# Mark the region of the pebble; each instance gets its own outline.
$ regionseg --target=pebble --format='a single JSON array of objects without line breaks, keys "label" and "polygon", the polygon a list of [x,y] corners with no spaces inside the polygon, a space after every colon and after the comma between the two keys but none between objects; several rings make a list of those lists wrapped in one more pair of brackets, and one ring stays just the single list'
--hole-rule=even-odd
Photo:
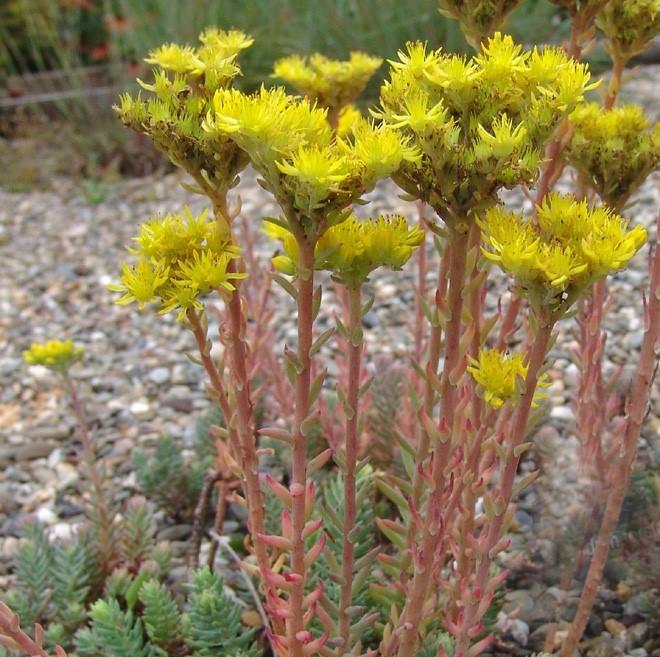
[{"label": "pebble", "polygon": [[559,405],[553,407],[550,414],[553,419],[563,422],[572,422],[574,419],[574,414],[572,409],[568,406],[563,405]]},{"label": "pebble", "polygon": [[54,525],[57,520],[57,516],[51,508],[45,507],[40,507],[36,512],[35,516],[38,521],[46,525]]},{"label": "pebble", "polygon": [[158,367],[150,372],[148,376],[149,380],[158,385],[162,385],[170,380],[170,372],[168,368],[162,367]]}]

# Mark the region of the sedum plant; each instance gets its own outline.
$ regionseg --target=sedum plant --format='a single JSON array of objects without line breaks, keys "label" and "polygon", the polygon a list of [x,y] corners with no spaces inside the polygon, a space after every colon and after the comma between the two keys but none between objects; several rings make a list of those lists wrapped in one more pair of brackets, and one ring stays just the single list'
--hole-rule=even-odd
[{"label": "sedum plant", "polygon": [[[508,548],[516,497],[539,473],[516,475],[522,456],[533,447],[535,409],[545,397],[547,362],[557,324],[591,300],[609,275],[622,270],[647,241],[646,231],[621,215],[633,190],[656,164],[650,129],[632,134],[618,114],[592,121],[583,95],[592,88],[588,68],[559,48],[525,49],[497,31],[515,2],[442,3],[441,9],[460,20],[477,53],[468,59],[412,42],[392,63],[371,120],[355,116],[338,130],[336,110],[358,93],[357,79],[376,62],[340,66],[315,56],[316,73],[300,58],[278,63],[276,75],[292,82],[305,97],[293,97],[277,86],[245,93],[231,86],[239,70],[238,57],[252,39],[237,31],[205,30],[197,47],[166,45],[148,55],[155,71],[138,96],[122,96],[117,112],[129,127],[149,136],[195,182],[187,187],[208,197],[210,209],[194,216],[188,209],[149,219],[138,230],[116,286],[120,303],[171,313],[192,332],[222,423],[212,427],[216,450],[210,485],[219,484],[219,518],[232,488],[234,501],[246,507],[248,535],[241,567],[258,588],[255,594],[270,650],[281,657],[446,655],[476,657],[492,644],[499,589],[507,576],[497,557]],[[106,578],[106,595],[91,606],[88,622],[75,636],[76,652],[93,657],[107,646],[118,656],[132,654],[256,655],[251,636],[239,628],[237,608],[227,604],[219,578],[208,570],[197,571],[184,608],[147,565],[150,532],[136,509],[136,530],[122,535],[135,559]],[[414,352],[388,431],[366,426],[374,415],[364,336],[366,314],[377,301],[368,296],[369,280],[380,267],[399,271],[415,256],[420,262]],[[587,582],[561,656],[569,657],[584,630],[626,485],[653,379],[653,352],[660,333],[660,255],[652,251],[651,284],[640,364],[620,430],[621,457],[612,461],[611,485]],[[278,216],[245,218],[254,225],[259,218],[278,248],[267,276],[255,257],[251,223],[239,224],[239,209],[230,208],[230,196],[249,163],[279,206]],[[353,211],[380,180],[390,177],[411,199],[428,205],[436,215],[415,228],[399,215],[358,219]],[[250,286],[277,283],[295,303],[296,339],[277,356],[268,293]],[[493,264],[510,277],[512,298],[506,311],[487,317],[483,300]],[[576,21],[569,54],[578,56],[593,27],[595,3],[564,3]],[[498,192],[520,186],[537,189],[532,213],[514,213],[501,204]],[[579,170],[584,185],[580,196],[555,194],[551,188],[564,167],[566,154]],[[431,235],[440,258],[435,290],[425,289],[425,241]],[[220,300],[222,359],[212,356],[207,315]],[[1,631],[24,650],[30,640],[4,608],[0,610]],[[316,322],[331,289],[336,299],[335,325],[317,333]],[[516,350],[509,350],[521,307],[527,311],[526,337]],[[394,445],[371,459],[369,435],[387,434]],[[338,375],[330,377],[325,362],[331,342],[340,348]],[[607,164],[621,144],[639,156]],[[614,104],[621,73],[617,65],[606,103]],[[593,185],[604,204],[597,205],[587,185]],[[324,85],[341,70],[344,81]]]},{"label": "sedum plant", "polygon": [[[501,189],[536,185],[546,145],[592,87],[587,68],[556,47],[528,51],[494,30],[511,5],[482,3],[478,26],[466,27],[481,50],[469,59],[410,43],[393,63],[372,121],[356,117],[349,131],[339,131],[331,112],[347,100],[351,83],[332,84],[333,102],[319,93],[321,64],[313,75],[303,60],[289,59],[276,65],[276,74],[291,81],[306,97],[292,97],[278,87],[246,93],[231,87],[231,75],[200,78],[209,60],[236,74],[235,51],[228,55],[221,45],[227,34],[215,31],[217,56],[208,60],[207,35],[198,49],[169,47],[154,52],[148,60],[158,65],[150,99],[123,97],[118,111],[126,123],[153,138],[209,198],[214,215],[184,213],[151,219],[139,229],[132,252],[138,261],[122,267],[120,303],[156,303],[162,314],[174,310],[195,336],[212,395],[227,421],[215,430],[219,453],[240,484],[239,502],[247,506],[250,556],[241,565],[258,580],[265,614],[265,634],[274,653],[283,656],[377,654],[384,657],[452,650],[456,657],[475,657],[492,642],[491,607],[507,572],[498,570],[496,556],[506,548],[515,497],[538,473],[515,477],[533,421],[532,410],[543,396],[545,363],[556,325],[592,286],[625,266],[646,241],[646,233],[609,208],[549,192],[551,178],[544,172],[539,184],[544,190],[531,218],[510,212],[498,202]],[[368,414],[370,381],[364,367],[363,319],[374,301],[364,297],[367,280],[377,268],[402,269],[427,235],[398,216],[358,220],[352,210],[379,180],[390,176],[411,198],[428,204],[438,216],[426,222],[443,257],[433,304],[421,304],[428,334],[413,366],[405,432],[394,431],[398,466],[372,475],[359,449]],[[242,250],[228,198],[248,160],[281,209],[279,216],[266,217],[265,233],[280,244],[272,277],[296,303],[297,339],[277,360],[262,350],[261,334],[250,334],[250,278],[259,274],[250,250]],[[483,298],[491,262],[513,278],[512,314],[483,318]],[[373,519],[388,543],[372,546],[361,531],[368,475],[389,503],[390,515]],[[212,359],[205,316],[214,293],[225,305],[220,336],[226,351],[222,361]],[[336,340],[346,356],[331,404],[327,371],[322,364],[328,342]],[[315,335],[315,324],[328,284],[342,303],[333,327]],[[518,353],[506,353],[519,307],[528,303],[530,334]],[[291,448],[283,477],[260,473],[260,462],[276,453],[275,443]],[[340,475],[320,495],[316,494],[332,458]],[[256,382],[268,363],[267,378],[277,391],[272,397]],[[275,399],[278,407],[256,415],[258,400]],[[641,403],[649,389],[641,387],[634,398]],[[327,434],[328,448],[318,447],[319,435]],[[327,63],[326,82],[339,67]],[[499,337],[488,338],[499,319]],[[653,328],[644,344],[653,344]],[[378,572],[387,584],[374,582]]]}]

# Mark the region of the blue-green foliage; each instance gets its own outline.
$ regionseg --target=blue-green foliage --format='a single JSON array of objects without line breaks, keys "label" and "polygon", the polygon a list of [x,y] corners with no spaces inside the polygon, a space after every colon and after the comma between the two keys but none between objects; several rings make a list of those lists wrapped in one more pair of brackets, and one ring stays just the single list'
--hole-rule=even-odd
[{"label": "blue-green foliage", "polygon": [[194,575],[188,600],[188,607],[184,622],[185,644],[191,648],[193,657],[232,657],[236,655],[256,656],[258,652],[252,643],[252,631],[243,632],[241,622],[241,607],[225,593],[222,579],[207,567],[202,567]]}]

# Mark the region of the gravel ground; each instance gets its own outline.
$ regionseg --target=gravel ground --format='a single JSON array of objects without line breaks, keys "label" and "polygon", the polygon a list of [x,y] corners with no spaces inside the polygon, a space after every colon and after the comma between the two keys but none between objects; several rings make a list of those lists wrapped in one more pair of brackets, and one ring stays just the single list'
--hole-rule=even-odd
[{"label": "gravel ground", "polygon": [[[21,523],[30,515],[53,527],[53,533],[65,536],[80,512],[77,506],[79,479],[72,421],[61,386],[47,370],[23,365],[21,353],[31,342],[54,338],[71,339],[85,348],[85,360],[75,371],[99,448],[125,496],[137,490],[129,459],[136,445],[149,446],[160,435],[169,434],[190,443],[197,419],[209,406],[200,369],[183,355],[195,349],[190,333],[171,316],[158,317],[153,313],[117,306],[105,286],[115,281],[124,249],[139,222],[154,214],[178,209],[187,202],[194,211],[204,208],[203,198],[191,196],[180,187],[181,176],[174,175],[126,181],[108,186],[105,200],[90,206],[80,188],[70,181],[58,181],[53,191],[12,194],[0,192],[0,371],[3,383],[0,393],[0,591],[5,583]],[[548,527],[560,528],[580,513],[580,476],[575,455],[577,443],[571,434],[572,414],[570,396],[578,375],[570,354],[577,345],[575,323],[567,320],[560,325],[558,341],[551,354],[552,410],[542,434],[549,483],[544,490],[534,490],[521,506],[519,536],[523,544],[533,533],[534,547],[548,566],[555,562],[556,536]],[[612,306],[604,324],[609,333],[605,369],[609,373],[623,366],[622,386],[632,378],[643,335],[642,296],[648,281],[645,251],[635,257],[629,269],[611,278]],[[411,343],[407,323],[413,298],[413,270],[400,275],[379,275],[372,284],[376,300],[367,331],[370,352],[404,356]],[[533,612],[515,614],[516,600],[507,602],[501,624],[519,645],[527,645],[530,631],[553,619],[553,611],[541,611],[543,596],[554,595],[554,610],[563,592],[551,591],[537,579],[523,593],[529,597],[517,606]],[[628,215],[654,234],[660,203],[658,177],[646,181]],[[239,189],[245,215],[255,218],[272,215],[276,209],[249,172]],[[372,203],[363,212],[402,212],[414,218],[416,207],[399,199],[395,187],[383,184],[371,196]],[[660,390],[657,386],[641,442],[642,458],[653,460],[653,443],[660,435]],[[603,654],[620,654],[638,648],[635,657],[646,657],[642,639],[616,638],[626,631],[611,626],[604,632],[611,640]],[[658,67],[646,67],[627,93],[651,108]],[[281,339],[290,338],[293,326],[289,304],[283,299],[278,304],[278,334]],[[505,282],[496,275],[497,285],[488,293],[487,304],[492,311]],[[523,194],[508,193],[505,200],[514,207],[523,204]],[[326,316],[336,307],[330,294],[325,310]],[[267,256],[273,246],[261,241],[259,248]]]}]

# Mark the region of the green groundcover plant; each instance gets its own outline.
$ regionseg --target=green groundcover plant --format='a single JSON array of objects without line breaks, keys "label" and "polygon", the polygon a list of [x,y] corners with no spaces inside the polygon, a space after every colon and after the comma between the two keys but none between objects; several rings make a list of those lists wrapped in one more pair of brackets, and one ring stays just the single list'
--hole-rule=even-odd
[{"label": "green groundcover plant", "polygon": [[[626,63],[659,31],[657,1],[563,2],[574,23],[567,47],[525,48],[500,31],[517,2],[440,2],[442,13],[457,19],[476,53],[468,58],[410,42],[389,64],[378,103],[365,118],[351,104],[382,62],[356,51],[348,61],[292,57],[276,62],[274,72],[300,95],[272,85],[247,94],[232,86],[240,72],[239,57],[253,40],[238,30],[205,29],[198,45],[165,44],[148,54],[153,73],[138,95],[123,95],[116,110],[124,124],[147,137],[193,180],[185,187],[208,198],[209,208],[195,215],[186,207],[147,220],[139,227],[115,286],[118,303],[172,314],[193,333],[211,397],[223,420],[211,428],[216,450],[206,495],[218,484],[215,542],[228,498],[246,508],[248,533],[241,567],[254,592],[262,631],[245,633],[225,600],[221,581],[207,569],[197,570],[183,604],[170,595],[158,568],[124,560],[109,501],[93,526],[92,543],[105,566],[105,594],[87,609],[87,583],[63,594],[55,568],[53,591],[70,606],[54,612],[61,627],[76,637],[67,646],[82,655],[242,655],[267,650],[278,656],[345,655],[477,657],[492,645],[499,590],[507,576],[497,556],[507,549],[517,497],[540,473],[517,474],[522,456],[531,449],[549,381],[546,372],[557,326],[573,315],[581,328],[579,388],[575,403],[582,458],[594,482],[593,510],[600,520],[583,592],[561,647],[561,657],[571,657],[584,631],[628,484],[653,380],[660,327],[660,254],[651,249],[645,332],[635,378],[622,415],[612,414],[602,368],[607,277],[624,269],[648,241],[647,229],[628,218],[630,196],[660,162],[660,135],[637,107],[614,107]],[[375,302],[367,282],[381,269],[399,270],[414,262],[419,274],[412,331],[415,347],[387,393],[368,374],[364,319]],[[353,212],[381,180],[391,179],[419,209],[418,223],[388,213],[362,220]],[[579,55],[600,27],[615,65],[603,105],[586,103],[584,95],[596,87]],[[232,195],[248,165],[279,206],[277,216],[241,218]],[[270,283],[278,284],[295,304],[296,339],[277,354]],[[6,647],[29,654],[45,654],[45,633],[38,624],[34,640],[19,628],[17,615],[2,606],[0,624]],[[71,344],[34,345],[25,358],[60,370],[78,408],[69,366],[79,354]],[[507,276],[511,293],[493,316],[486,313],[484,297],[495,267]],[[221,360],[213,356],[207,320],[214,299],[222,302]],[[275,252],[270,270],[254,255],[254,226],[260,219]],[[533,201],[530,211],[514,212],[501,203],[499,192],[522,186]],[[65,558],[41,536],[33,536],[25,559],[60,561]],[[331,289],[339,303],[334,326],[318,332],[315,323]],[[576,194],[557,194],[553,185],[569,164],[577,173]],[[98,501],[104,494],[87,436],[83,448]],[[425,288],[430,248],[440,256],[436,289]],[[384,423],[371,422],[388,393],[396,408]],[[87,544],[81,539],[66,550],[67,560],[83,560]],[[327,366],[332,342],[344,356],[332,377]],[[27,620],[39,623],[46,612],[29,608]],[[275,457],[282,467],[271,472],[264,464]]]}]

